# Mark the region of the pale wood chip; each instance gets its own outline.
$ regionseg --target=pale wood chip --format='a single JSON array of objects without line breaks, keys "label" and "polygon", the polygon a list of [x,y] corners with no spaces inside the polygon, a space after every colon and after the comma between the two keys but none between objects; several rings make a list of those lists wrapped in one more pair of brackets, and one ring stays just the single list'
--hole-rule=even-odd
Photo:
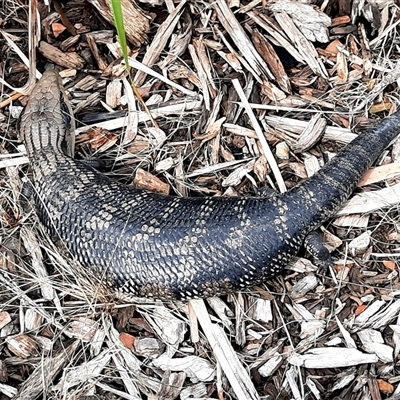
[{"label": "pale wood chip", "polygon": [[356,349],[357,347],[355,340],[352,337],[350,333],[342,323],[337,316],[336,314],[335,316],[335,320],[340,330],[340,332],[344,340],[347,347],[347,348]]},{"label": "pale wood chip", "polygon": [[296,153],[306,151],[313,147],[320,139],[323,135],[325,131],[327,123],[325,118],[322,118],[320,114],[315,114],[317,115],[312,116],[308,123],[306,127],[300,135],[297,140],[295,144],[291,145],[292,150]]},{"label": "pale wood chip", "polygon": [[288,165],[289,168],[293,171],[295,175],[303,179],[305,179],[309,176],[304,164],[295,162],[289,162]]},{"label": "pale wood chip", "polygon": [[327,368],[340,368],[364,364],[375,363],[380,359],[374,354],[366,354],[356,349],[332,347],[323,347],[310,350],[305,355],[294,354],[289,359],[289,363],[294,365],[312,369]]},{"label": "pale wood chip", "polygon": [[50,281],[47,271],[43,262],[42,254],[38,240],[35,233],[26,226],[21,227],[21,237],[24,243],[25,247],[30,249],[30,254],[32,258],[32,266],[38,279],[41,289],[42,296],[46,299],[52,301],[57,295]]},{"label": "pale wood chip", "polygon": [[400,300],[396,300],[386,308],[372,316],[369,321],[370,325],[371,328],[375,329],[379,329],[386,326],[393,318],[398,317],[398,314],[400,310]]},{"label": "pale wood chip", "polygon": [[350,242],[348,246],[349,251],[353,256],[358,255],[364,253],[370,244],[371,238],[371,231],[366,231],[352,240]]},{"label": "pale wood chip", "polygon": [[292,20],[284,10],[280,10],[280,12],[276,13],[275,17],[277,21],[295,46],[297,50],[301,53],[302,57],[306,62],[309,67],[317,74],[327,79],[329,76],[323,64],[319,58],[318,54],[314,46],[310,41],[306,39],[300,31],[295,25]]},{"label": "pale wood chip", "polygon": [[36,342],[38,343],[42,353],[46,355],[46,356],[50,355],[53,350],[54,346],[54,340],[43,336],[38,335],[38,336],[35,337]]},{"label": "pale wood chip", "polygon": [[187,314],[189,319],[190,333],[192,343],[195,344],[199,342],[200,340],[200,334],[198,325],[198,321],[196,317],[196,315],[193,309],[190,304],[191,303],[187,303],[182,309]]},{"label": "pale wood chip", "polygon": [[390,187],[370,192],[361,193],[354,196],[338,211],[337,215],[339,216],[347,214],[361,214],[366,213],[393,206],[397,204],[400,197],[400,182]]},{"label": "pale wood chip", "polygon": [[298,258],[294,263],[290,264],[285,268],[295,272],[304,273],[308,273],[315,272],[317,271],[318,267],[313,264],[310,260],[303,258]]},{"label": "pale wood chip", "polygon": [[268,67],[256,50],[250,40],[249,40],[242,27],[237,20],[233,13],[224,0],[217,0],[214,6],[219,20],[230,36],[235,44],[247,61],[244,65],[249,65],[248,69],[259,83],[263,79],[273,79],[273,76]]},{"label": "pale wood chip", "polygon": [[369,169],[363,176],[357,185],[360,187],[381,181],[390,179],[398,177],[400,174],[400,162],[395,162],[397,163],[392,163]]},{"label": "pale wood chip", "polygon": [[273,375],[283,362],[283,358],[279,353],[271,358],[262,366],[258,369],[259,374],[264,377],[268,377]]},{"label": "pale wood chip", "polygon": [[213,66],[212,66],[208,55],[205,46],[205,41],[199,39],[193,41],[194,47],[196,48],[197,54],[202,65],[202,67],[206,75],[208,83],[208,89],[210,92],[211,99],[215,99],[218,95],[220,98],[219,103],[222,99],[222,93],[219,93],[217,86],[214,80],[213,71]]},{"label": "pale wood chip", "polygon": [[67,370],[65,370],[62,378],[61,382],[56,385],[55,389],[66,393],[72,388],[80,384],[85,384],[89,386],[94,385],[95,381],[101,374],[104,368],[110,363],[111,357],[111,353],[109,350],[105,350],[97,356],[86,362],[76,367],[71,367]]},{"label": "pale wood chip", "polygon": [[107,85],[106,96],[106,102],[111,108],[115,108],[121,104],[122,87],[122,83],[119,79],[115,79]]},{"label": "pale wood chip", "polygon": [[165,347],[161,341],[157,339],[149,337],[150,338],[142,338],[140,337],[135,340],[134,345],[134,351],[136,355],[142,356],[148,358],[154,358],[160,356]]},{"label": "pale wood chip", "polygon": [[209,143],[210,149],[211,147],[210,156],[210,160],[212,164],[214,164],[218,163],[219,159],[219,152],[221,140],[221,135],[219,132]]},{"label": "pale wood chip", "polygon": [[157,147],[161,147],[165,142],[167,140],[167,136],[163,130],[159,128],[154,127],[150,127],[146,130],[151,134],[150,141],[153,145]]},{"label": "pale wood chip", "polygon": [[270,81],[268,81],[264,80],[261,85],[261,93],[267,96],[271,101],[275,103],[283,101],[286,97],[286,94]]},{"label": "pale wood chip", "polygon": [[73,321],[68,325],[64,331],[67,336],[73,338],[77,338],[84,342],[91,342],[98,328],[98,323],[91,319],[84,317],[78,317],[77,320]]},{"label": "pale wood chip", "polygon": [[264,183],[266,179],[266,177],[270,171],[269,168],[266,158],[264,155],[263,155],[258,158],[254,164],[253,171],[257,176],[258,180],[262,183]]},{"label": "pale wood chip", "polygon": [[[303,339],[307,339],[306,342],[309,343],[312,341],[314,341],[325,332],[326,324],[325,320],[317,319],[316,318],[311,320],[306,321],[302,321],[301,326],[301,330],[300,337]],[[299,346],[302,346],[303,342],[303,341],[299,343]]]},{"label": "pale wood chip", "polygon": [[364,228],[368,227],[370,216],[368,215],[364,215],[356,213],[355,214],[347,215],[342,215],[334,220],[333,223],[336,226],[341,227],[345,227]]},{"label": "pale wood chip", "polygon": [[300,54],[296,47],[288,40],[286,34],[285,30],[280,27],[273,19],[257,11],[251,11],[246,14],[269,33],[268,39],[273,43],[286,49],[298,62],[305,63],[305,59],[302,54]]},{"label": "pale wood chip", "polygon": [[290,367],[287,371],[285,375],[286,381],[285,383],[288,384],[289,387],[294,399],[299,400],[301,399],[301,392],[298,382],[300,381],[299,370],[298,368]]},{"label": "pale wood chip", "polygon": [[357,334],[363,345],[363,348],[369,353],[376,354],[383,363],[388,363],[393,362],[393,348],[385,344],[382,335],[379,331],[372,329],[363,329],[365,330],[358,331]]},{"label": "pale wood chip", "polygon": [[186,378],[186,373],[182,372],[183,373],[175,373],[168,370],[163,373],[160,390],[157,394],[160,399],[174,399],[178,397],[181,391]]},{"label": "pale wood chip", "polygon": [[388,326],[393,330],[393,340],[395,345],[394,352],[394,358],[396,359],[398,356],[400,352],[400,325],[392,325]]},{"label": "pale wood chip", "polygon": [[206,385],[201,382],[194,385],[188,386],[184,389],[182,390],[180,394],[180,398],[181,400],[202,399],[209,400],[209,398],[207,398],[208,391]]},{"label": "pale wood chip", "polygon": [[15,398],[22,400],[30,400],[39,397],[44,391],[50,387],[55,376],[57,376],[64,367],[69,363],[81,341],[77,340],[65,348],[66,347],[61,348],[58,352],[54,352],[51,357],[42,357],[39,363],[35,368],[35,369],[20,387]]},{"label": "pale wood chip", "polygon": [[18,389],[13,386],[8,385],[1,383],[0,384],[0,393],[1,393],[10,398],[15,398],[14,396],[17,394],[18,390]]},{"label": "pale wood chip", "polygon": [[252,160],[248,162],[248,163],[237,168],[227,177],[222,181],[222,187],[235,186],[239,185],[244,177],[249,175],[247,174],[253,170],[254,163],[255,165],[255,160]]},{"label": "pale wood chip", "polygon": [[87,97],[87,98],[79,103],[75,108],[75,113],[78,113],[85,109],[85,108],[93,106],[99,103],[101,98],[101,96],[99,92],[95,92],[91,94]]},{"label": "pale wood chip", "polygon": [[[164,49],[173,32],[176,25],[179,21],[179,17],[183,11],[184,5],[186,4],[186,0],[182,0],[179,4],[169,15],[159,27],[156,34],[152,39],[152,41],[145,54],[142,63],[147,66],[151,67],[157,62],[159,58],[161,53]],[[143,69],[138,71],[134,79],[136,85],[141,86],[145,80],[147,72]],[[136,24],[136,20],[131,21],[135,21],[134,26]]]},{"label": "pale wood chip", "polygon": [[210,101],[211,101],[210,97],[210,93],[208,89],[209,81],[208,83],[207,75],[197,53],[197,50],[194,45],[188,45],[188,49],[193,62],[193,64],[197,71],[198,80],[199,80],[204,98],[204,103],[206,110],[210,110],[211,106]]},{"label": "pale wood chip", "polygon": [[212,323],[202,300],[191,300],[190,302],[197,315],[200,323],[213,351],[214,355],[228,379],[237,397],[244,400],[250,399],[255,400],[259,398],[253,383],[248,373],[240,362],[236,353],[233,349],[224,331],[217,325]]},{"label": "pale wood chip", "polygon": [[99,326],[98,325],[98,329],[96,329],[92,340],[90,344],[90,353],[92,357],[99,355],[103,347],[105,341],[106,333],[104,328]]},{"label": "pale wood chip", "polygon": [[166,307],[160,306],[155,306],[151,309],[151,313],[147,313],[144,315],[146,320],[158,335],[169,347],[166,354],[167,356],[172,357],[175,353],[179,344],[184,340],[184,336],[187,330],[186,324],[181,320],[175,317]]},{"label": "pale wood chip", "polygon": [[311,41],[317,41],[323,43],[328,42],[328,27],[331,26],[331,18],[323,12],[317,10],[310,4],[305,4],[300,2],[296,2],[284,0],[280,0],[279,2],[271,2],[267,5],[274,13],[285,12],[289,14],[297,26],[307,39]]},{"label": "pale wood chip", "polygon": [[154,165],[154,170],[158,172],[164,172],[171,169],[176,163],[176,159],[175,161],[171,156],[160,161]]},{"label": "pale wood chip", "polygon": [[[272,126],[273,128],[284,132],[287,131],[299,134],[301,134],[308,124],[308,121],[297,120],[283,117],[267,116],[265,118],[268,124]],[[334,141],[339,143],[346,144],[350,143],[357,135],[353,133],[348,129],[330,126],[326,126],[325,132],[323,136],[323,140]]]},{"label": "pale wood chip", "polygon": [[234,316],[234,314],[225,302],[219,297],[211,297],[206,300],[209,305],[213,310],[221,321],[222,323],[227,329],[231,329],[233,325],[232,319]]},{"label": "pale wood chip", "polygon": [[135,68],[144,73],[152,76],[159,79],[159,80],[189,96],[197,97],[197,93],[193,91],[187,89],[181,85],[176,84],[176,83],[160,74],[156,72],[152,69],[146,65],[136,60],[131,57],[129,57],[128,62],[129,60],[129,65],[134,68]]},{"label": "pale wood chip", "polygon": [[[236,72],[243,73],[243,71],[241,63],[241,57],[238,57],[235,52],[230,53],[226,53],[222,51],[218,51],[218,55],[228,63]],[[243,62],[246,67],[247,63]]]},{"label": "pale wood chip", "polygon": [[200,357],[196,356],[189,356],[181,358],[170,358],[166,353],[153,360],[152,363],[156,368],[159,368],[165,371],[167,370],[176,371],[181,371],[185,372],[188,377],[195,383],[199,381],[206,382],[212,381],[215,377],[215,370],[209,361]]},{"label": "pale wood chip", "polygon": [[10,154],[9,157],[4,156],[0,156],[0,169],[4,168],[15,167],[23,165],[24,165],[30,162],[27,156],[20,156],[20,152],[15,154]]},{"label": "pale wood chip", "polygon": [[201,140],[203,145],[206,141],[213,139],[214,138],[220,133],[222,124],[223,124],[227,117],[223,117],[213,122],[211,121],[206,130],[204,134],[200,135],[196,135],[194,136],[196,140]]},{"label": "pale wood chip", "polygon": [[304,296],[307,293],[312,290],[316,288],[318,284],[317,277],[316,279],[315,275],[311,274],[312,275],[308,275],[301,279],[297,281],[295,285],[293,287],[291,293],[292,298],[297,299]]},{"label": "pale wood chip", "polygon": [[267,323],[273,320],[272,305],[272,300],[259,298],[249,297],[250,302],[249,306],[248,315],[252,320],[261,321]]},{"label": "pale wood chip", "polygon": [[296,320],[310,320],[314,319],[314,315],[309,311],[302,305],[297,303],[292,304],[294,305],[288,304],[286,304],[286,306],[290,311],[292,313]]},{"label": "pale wood chip", "polygon": [[[135,139],[138,132],[138,126],[139,120],[137,100],[134,94],[133,88],[126,78],[123,78],[122,82],[125,90],[125,95],[127,99],[128,109],[128,114],[126,119],[126,123],[123,135],[122,145],[129,143]],[[155,118],[152,113],[148,114],[146,111],[147,118],[152,121],[152,118]]]},{"label": "pale wood chip", "polygon": [[348,369],[345,374],[342,373],[338,374],[338,378],[335,384],[332,388],[332,392],[336,390],[339,390],[346,387],[350,384],[353,383],[356,378],[356,375],[354,369],[352,369],[351,372]]},{"label": "pale wood chip", "polygon": [[218,171],[228,169],[252,160],[246,159],[243,160],[236,160],[227,162],[223,162],[218,164],[207,167],[200,168],[187,174],[185,178],[190,178],[198,176],[217,172]]},{"label": "pale wood chip", "polygon": [[161,69],[163,69],[170,65],[176,59],[180,56],[185,52],[192,37],[193,23],[191,18],[188,13],[183,13],[182,16],[183,21],[180,21],[180,29],[179,33],[175,33],[171,35],[171,39],[167,56],[161,61],[158,64]]},{"label": "pale wood chip", "polygon": [[305,159],[304,160],[304,167],[307,173],[307,176],[310,177],[320,170],[321,166],[320,166],[318,158],[312,155],[306,155]]},{"label": "pale wood chip", "polygon": [[265,156],[277,182],[280,192],[282,193],[286,191],[286,186],[281,174],[280,170],[278,166],[271,150],[267,142],[263,133],[256,117],[251,109],[248,104],[247,99],[239,82],[236,78],[232,82],[241,100],[244,105],[244,108],[248,116],[257,135],[263,150]]},{"label": "pale wood chip", "polygon": [[324,227],[322,225],[321,229],[323,233],[323,245],[328,249],[330,253],[332,252],[341,246],[343,242],[339,237],[335,235]]},{"label": "pale wood chip", "polygon": [[230,297],[234,298],[235,300],[234,304],[235,308],[235,340],[238,345],[243,346],[246,342],[245,319],[245,312],[244,314],[245,306],[245,299],[242,292],[238,292],[240,293],[230,295]]},{"label": "pale wood chip", "polygon": [[[185,111],[193,110],[200,110],[201,108],[202,100],[193,99],[181,101],[183,100],[172,101],[167,103],[163,103],[160,107],[156,109],[151,111],[153,118],[164,116],[168,116],[170,114],[179,114]],[[84,132],[92,128],[96,127],[100,127],[107,130],[115,130],[121,128],[125,126],[127,122],[127,117],[120,117],[112,120],[94,124],[80,127],[75,130],[77,134]],[[150,120],[149,116],[145,111],[141,111],[137,113],[138,117],[138,122],[145,122]]]},{"label": "pale wood chip", "polygon": [[279,159],[286,160],[288,160],[290,156],[290,150],[288,144],[285,142],[280,142],[275,146],[276,155]]},{"label": "pale wood chip", "polygon": [[28,308],[25,313],[24,324],[25,322],[25,328],[29,331],[33,331],[39,329],[39,328],[42,324],[43,320],[43,316],[36,312],[35,309],[29,308]]},{"label": "pale wood chip", "polygon": [[223,126],[228,132],[238,135],[245,136],[253,138],[257,138],[257,134],[256,134],[255,130],[243,127],[239,125],[228,123],[224,123]]},{"label": "pale wood chip", "polygon": [[[143,12],[134,1],[128,0],[121,0],[121,6],[123,10],[123,18],[126,34],[128,39],[134,46],[139,47],[147,41],[147,34],[150,28],[150,20]],[[112,25],[114,25],[114,19],[111,7],[111,3],[105,0],[89,0],[90,3],[94,5],[101,15],[105,19]]]},{"label": "pale wood chip", "polygon": [[338,81],[334,83],[338,83],[337,84],[343,83],[347,81],[349,72],[348,69],[347,60],[343,52],[339,52],[337,55],[336,68]]}]

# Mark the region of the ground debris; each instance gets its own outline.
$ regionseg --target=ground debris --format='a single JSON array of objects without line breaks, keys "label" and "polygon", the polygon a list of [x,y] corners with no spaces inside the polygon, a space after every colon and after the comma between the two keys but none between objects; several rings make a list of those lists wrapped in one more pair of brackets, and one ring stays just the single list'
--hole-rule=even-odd
[{"label": "ground debris", "polygon": [[[1,397],[21,399],[54,398],[188,399],[192,398],[273,399],[398,398],[400,388],[396,370],[400,353],[399,202],[399,138],[364,177],[357,192],[338,213],[338,218],[322,228],[335,265],[324,274],[303,253],[284,275],[246,292],[184,304],[136,299],[122,299],[105,289],[104,277],[79,269],[43,230],[31,208],[20,205],[20,188],[29,176],[28,161],[14,123],[27,99],[8,88],[18,87],[26,94],[30,85],[22,86],[28,75],[22,53],[28,54],[25,34],[28,22],[25,6],[6,2],[0,13],[0,46],[2,72],[0,178],[0,387]],[[360,132],[399,107],[400,64],[396,50],[400,46],[398,11],[394,1],[219,1],[212,2],[147,0],[142,2],[122,1],[129,46],[132,75],[151,115],[136,101],[121,56],[108,1],[92,0],[85,4],[72,0],[50,10],[40,6],[42,32],[37,68],[42,73],[44,64],[54,64],[62,77],[77,119],[76,157],[104,170],[111,179],[165,194],[184,195],[276,195],[308,178]]]}]

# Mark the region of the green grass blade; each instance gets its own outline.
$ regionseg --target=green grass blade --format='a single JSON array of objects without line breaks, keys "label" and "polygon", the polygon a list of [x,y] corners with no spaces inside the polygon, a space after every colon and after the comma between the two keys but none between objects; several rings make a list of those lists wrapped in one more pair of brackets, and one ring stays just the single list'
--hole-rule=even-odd
[{"label": "green grass blade", "polygon": [[121,5],[121,0],[111,0],[111,4],[113,12],[114,19],[120,44],[128,73],[129,73],[128,50],[126,40],[126,36],[123,19],[123,15]]}]

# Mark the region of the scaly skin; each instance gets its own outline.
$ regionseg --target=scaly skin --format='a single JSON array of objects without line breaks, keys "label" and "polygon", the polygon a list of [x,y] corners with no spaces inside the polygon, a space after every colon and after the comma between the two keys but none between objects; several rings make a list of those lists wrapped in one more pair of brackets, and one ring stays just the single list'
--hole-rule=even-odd
[{"label": "scaly skin", "polygon": [[32,93],[21,121],[21,132],[31,163],[39,217],[54,238],[64,243],[72,255],[86,268],[102,272],[111,287],[128,294],[166,299],[185,299],[218,295],[251,287],[279,274],[298,252],[306,236],[325,221],[334,216],[337,210],[350,195],[361,177],[399,132],[399,112],[384,120],[376,127],[367,131],[354,140],[329,163],[309,180],[284,194],[266,198],[184,198],[165,196],[140,190],[114,182],[84,163],[73,159],[73,131],[68,104],[58,74],[47,70]]}]

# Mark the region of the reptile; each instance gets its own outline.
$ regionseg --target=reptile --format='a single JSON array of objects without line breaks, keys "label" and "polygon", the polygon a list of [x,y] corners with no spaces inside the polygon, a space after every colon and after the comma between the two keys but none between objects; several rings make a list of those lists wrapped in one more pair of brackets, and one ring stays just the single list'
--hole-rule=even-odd
[{"label": "reptile", "polygon": [[113,181],[87,163],[74,159],[74,118],[59,76],[54,70],[45,72],[34,88],[21,118],[20,133],[30,161],[36,209],[40,219],[52,237],[63,243],[71,255],[85,270],[101,272],[107,286],[119,292],[136,296],[186,300],[192,298],[213,296],[248,289],[277,275],[291,262],[318,227],[334,215],[355,189],[360,178],[399,133],[400,112],[395,113],[359,135],[313,176],[285,193],[261,197],[177,197],[148,192]]}]

